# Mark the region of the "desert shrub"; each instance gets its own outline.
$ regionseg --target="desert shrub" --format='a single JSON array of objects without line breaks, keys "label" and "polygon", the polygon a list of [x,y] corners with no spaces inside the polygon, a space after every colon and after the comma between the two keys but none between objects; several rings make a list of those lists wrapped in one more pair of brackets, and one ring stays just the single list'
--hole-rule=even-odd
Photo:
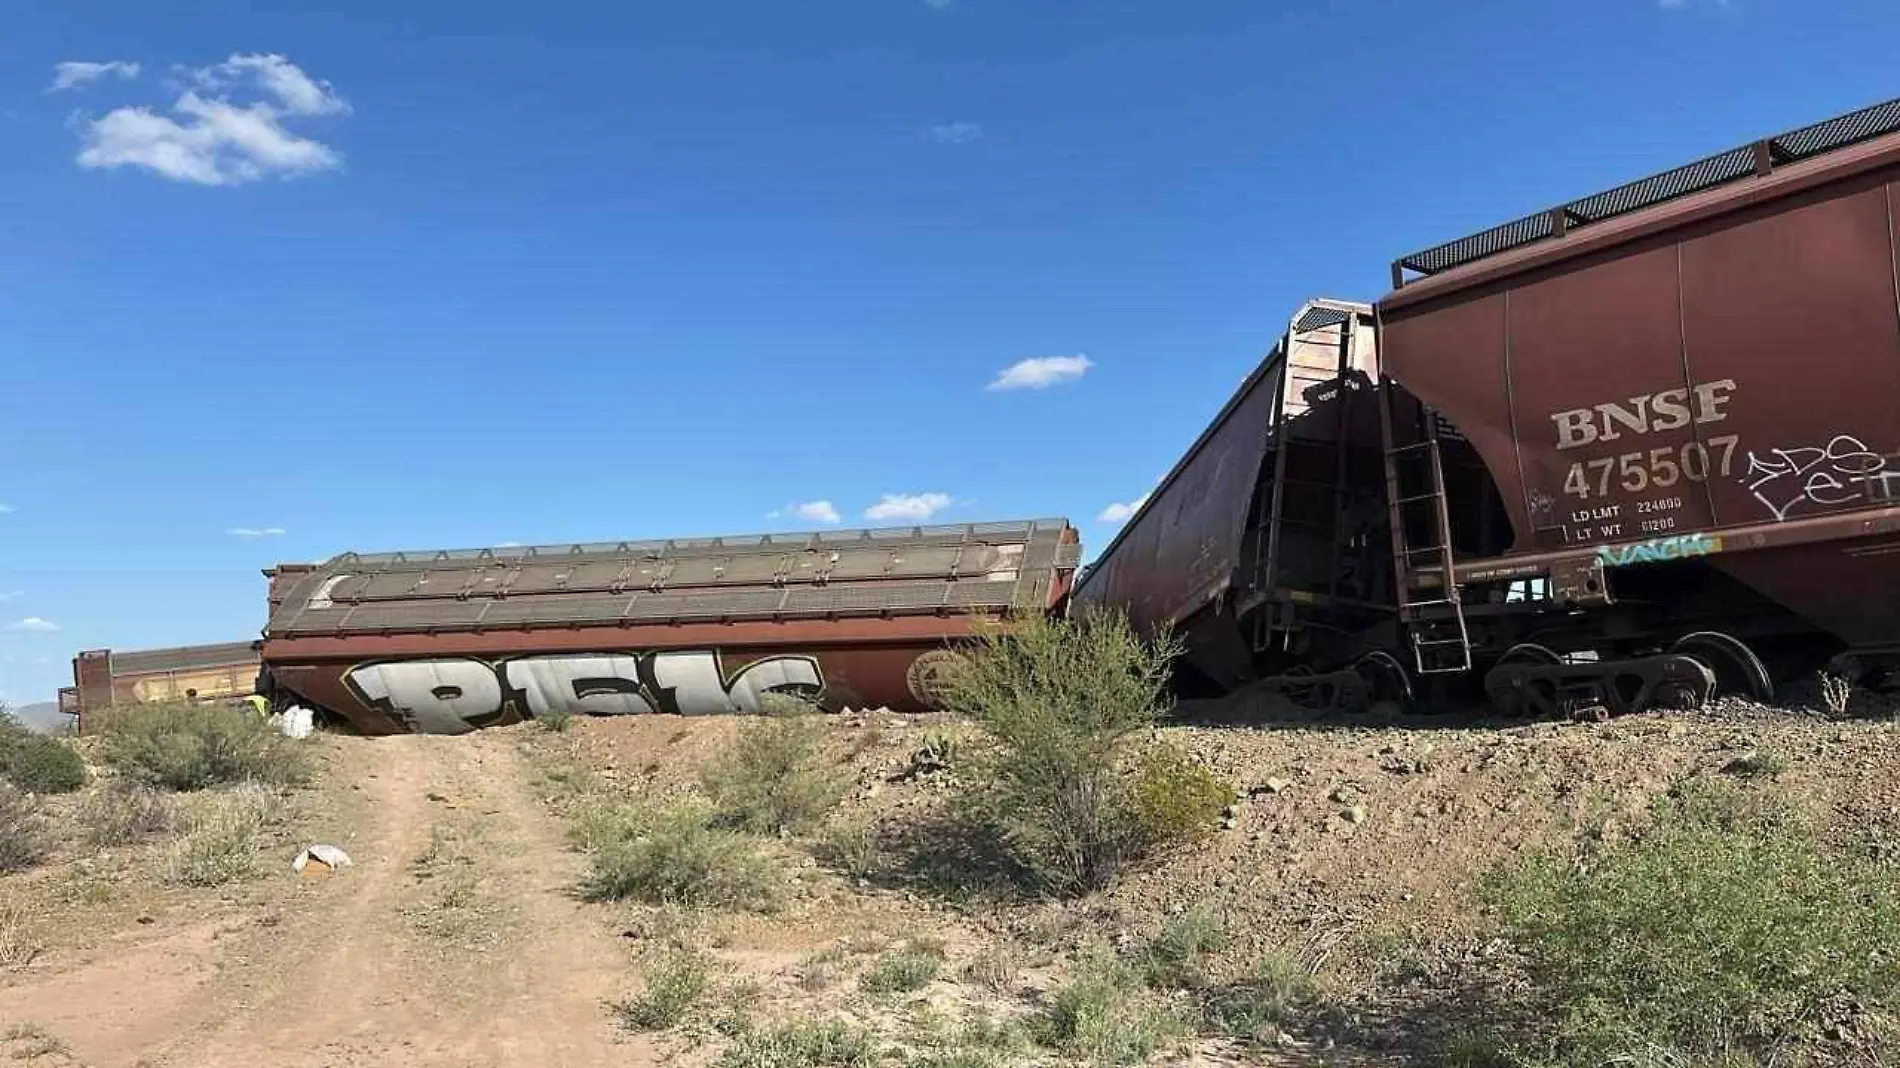
[{"label": "desert shrub", "polygon": [[10,723],[0,729],[0,776],[29,793],[50,794],[70,793],[84,786],[88,778],[85,763],[70,743],[61,739],[30,732]]},{"label": "desert shrub", "polygon": [[1746,1055],[1779,1062],[1784,1050],[1807,1048],[1830,1034],[1853,1036],[1900,1007],[1900,881],[1873,859],[1826,844],[1755,796],[1701,787],[1682,791],[1658,804],[1651,827],[1637,842],[1609,850],[1580,866],[1545,854],[1510,866],[1482,883],[1482,895],[1498,914],[1503,932],[1523,955],[1536,1002],[1559,1009],[1549,1042],[1551,1063],[1584,1065],[1667,1050],[1700,1064]]},{"label": "desert shrub", "polygon": [[45,857],[52,847],[52,835],[39,802],[33,797],[7,782],[0,781],[0,873],[20,871],[32,867]]},{"label": "desert shrub", "polygon": [[16,901],[0,902],[0,971],[28,967],[45,948],[31,930],[30,922],[34,911]]},{"label": "desert shrub", "polygon": [[250,784],[202,797],[191,815],[189,832],[175,844],[168,859],[170,880],[188,886],[210,887],[223,885],[255,874],[259,840],[267,828],[281,817],[284,802],[283,797],[260,785]]},{"label": "desert shrub", "polygon": [[836,768],[821,763],[825,727],[822,715],[805,708],[787,708],[779,713],[760,716],[745,725],[731,746],[702,769],[701,786],[713,801],[719,822],[754,833],[777,834],[810,830],[842,797],[849,783]]},{"label": "desert shrub", "polygon": [[1144,755],[1139,736],[1155,723],[1163,704],[1169,666],[1179,647],[1170,637],[1144,641],[1120,613],[1095,610],[1064,621],[1031,614],[1006,627],[984,630],[945,680],[945,706],[980,723],[988,745],[980,759],[966,760],[960,809],[988,825],[998,843],[1026,878],[1048,892],[1064,894],[1104,887],[1124,865],[1154,845],[1144,824],[1133,773]]},{"label": "desert shrub", "polygon": [[1043,1009],[1027,1022],[1031,1039],[1073,1060],[1105,1065],[1131,1065],[1146,1062],[1162,1044],[1182,1033],[1181,1023],[1143,989],[1139,974],[1126,964],[1102,953],[1084,961],[1076,977],[1050,994]]},{"label": "desert shrub", "polygon": [[682,1023],[704,994],[708,983],[707,961],[699,954],[689,949],[674,948],[648,968],[645,991],[639,998],[616,1006],[616,1013],[630,1029],[649,1031],[671,1028]]},{"label": "desert shrub", "polygon": [[1205,1030],[1231,1037],[1259,1041],[1270,1041],[1275,1031],[1291,1023],[1318,1005],[1320,998],[1319,989],[1314,977],[1293,958],[1284,953],[1272,952],[1259,959],[1248,974],[1236,980],[1207,987],[1201,993],[1201,1012]]},{"label": "desert shrub", "polygon": [[820,1024],[795,1023],[766,1030],[745,1030],[736,1039],[711,1068],[872,1068],[881,1060],[875,1041],[868,1033],[850,1027],[838,1020]]},{"label": "desert shrub", "polygon": [[1175,746],[1159,743],[1150,746],[1140,755],[1134,788],[1135,810],[1142,840],[1153,847],[1194,839],[1214,830],[1223,811],[1234,799],[1233,786]]},{"label": "desert shrub", "polygon": [[172,830],[177,818],[173,802],[168,796],[139,781],[114,777],[105,780],[98,789],[83,799],[75,814],[88,843],[94,846],[115,846],[162,835]]},{"label": "desert shrub", "polygon": [[1003,993],[1015,986],[1020,974],[1020,967],[1016,956],[1004,947],[996,947],[985,951],[968,962],[963,969],[963,975],[966,980],[981,986],[994,993]]},{"label": "desert shrub", "polygon": [[814,854],[820,863],[837,872],[855,879],[868,879],[880,869],[879,842],[875,827],[870,821],[853,821],[828,826],[815,844]]},{"label": "desert shrub", "polygon": [[536,722],[543,730],[555,733],[561,733],[567,731],[572,724],[573,713],[564,707],[558,706],[551,706],[534,718]]},{"label": "desert shrub", "polygon": [[766,910],[775,905],[778,873],[751,837],[713,824],[705,807],[684,802],[644,813],[622,812],[598,817],[591,849],[591,868],[580,885],[583,895],[592,900],[639,900],[659,904],[701,905]]},{"label": "desert shrub", "polygon": [[1140,955],[1140,963],[1146,984],[1161,990],[1196,989],[1207,983],[1206,965],[1207,957],[1227,944],[1227,931],[1219,917],[1206,909],[1193,908],[1166,919],[1157,935],[1145,946]]},{"label": "desert shrub", "polygon": [[860,979],[860,988],[870,993],[903,993],[922,989],[935,979],[943,962],[943,952],[933,947],[912,945],[903,949],[891,951],[881,955]]},{"label": "desert shrub", "polygon": [[166,789],[185,791],[248,781],[290,785],[302,782],[308,773],[303,752],[266,717],[250,707],[221,704],[164,703],[115,708],[103,718],[100,755],[123,774]]}]

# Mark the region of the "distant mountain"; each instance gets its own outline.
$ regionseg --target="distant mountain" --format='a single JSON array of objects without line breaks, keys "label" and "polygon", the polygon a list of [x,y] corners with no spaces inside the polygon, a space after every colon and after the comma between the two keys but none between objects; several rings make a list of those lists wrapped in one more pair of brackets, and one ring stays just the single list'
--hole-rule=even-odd
[{"label": "distant mountain", "polygon": [[74,717],[60,712],[57,703],[48,701],[9,707],[10,714],[29,729],[46,733],[64,734],[72,732]]}]

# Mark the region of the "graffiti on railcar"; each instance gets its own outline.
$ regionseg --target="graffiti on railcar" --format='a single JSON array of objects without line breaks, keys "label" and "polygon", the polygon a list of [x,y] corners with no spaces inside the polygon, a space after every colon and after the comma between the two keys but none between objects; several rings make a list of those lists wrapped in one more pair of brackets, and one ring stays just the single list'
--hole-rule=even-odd
[{"label": "graffiti on railcar", "polygon": [[780,655],[753,660],[727,675],[717,651],[696,650],[649,653],[587,653],[527,657],[494,663],[467,657],[398,660],[361,664],[346,671],[343,682],[362,703],[416,733],[461,733],[505,721],[511,711],[518,717],[539,717],[559,712],[599,715],[761,713],[770,694],[816,701],[826,688],[818,660],[808,656]]},{"label": "graffiti on railcar", "polygon": [[1626,545],[1610,546],[1599,546],[1596,551],[1598,562],[1605,567],[1616,567],[1681,560],[1710,555],[1722,550],[1722,537],[1703,533],[1693,533],[1668,537],[1650,539]]},{"label": "graffiti on railcar", "polygon": [[1863,503],[1891,503],[1894,499],[1896,486],[1891,480],[1900,477],[1900,470],[1892,466],[1894,459],[1870,448],[1857,436],[1842,434],[1833,436],[1825,446],[1780,447],[1746,454],[1747,468],[1741,479],[1753,496],[1779,521],[1785,521],[1803,508],[1828,509]]}]

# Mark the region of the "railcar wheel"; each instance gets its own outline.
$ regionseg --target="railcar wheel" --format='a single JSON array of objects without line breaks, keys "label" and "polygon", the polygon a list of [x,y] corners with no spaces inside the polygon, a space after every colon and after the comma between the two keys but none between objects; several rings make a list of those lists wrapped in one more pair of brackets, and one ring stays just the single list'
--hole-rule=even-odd
[{"label": "railcar wheel", "polygon": [[1371,688],[1371,700],[1396,702],[1402,707],[1409,707],[1413,699],[1413,688],[1408,674],[1398,659],[1385,651],[1375,651],[1362,656],[1353,666],[1353,670],[1366,679]]},{"label": "railcar wheel", "polygon": [[1774,690],[1772,680],[1761,660],[1741,641],[1722,632],[1703,631],[1689,634],[1677,640],[1669,649],[1670,654],[1690,657],[1708,667],[1715,677],[1716,685],[1712,696],[1739,696],[1765,703],[1773,700]]},{"label": "railcar wheel", "polygon": [[[1519,674],[1504,669],[1522,666],[1528,667],[1555,666],[1563,663],[1562,657],[1553,650],[1540,644],[1527,642],[1511,646],[1487,673],[1485,681],[1486,694],[1494,707],[1502,714],[1509,717],[1523,716],[1533,703],[1540,703],[1555,708],[1558,696],[1553,686],[1539,680],[1525,678]],[[1537,689],[1536,695],[1526,691]]]}]

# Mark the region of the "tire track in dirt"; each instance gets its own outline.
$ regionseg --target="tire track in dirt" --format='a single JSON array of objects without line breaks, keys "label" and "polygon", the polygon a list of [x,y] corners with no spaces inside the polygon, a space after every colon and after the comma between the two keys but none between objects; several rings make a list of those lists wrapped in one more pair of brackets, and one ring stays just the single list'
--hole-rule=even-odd
[{"label": "tire track in dirt", "polygon": [[[508,738],[418,736],[351,740],[346,755],[360,764],[361,810],[354,839],[346,844],[355,864],[344,872],[286,895],[277,925],[250,931],[222,954],[226,977],[211,985],[205,1006],[197,1024],[147,1049],[146,1064],[213,1068],[371,1065],[416,1068],[537,1064],[569,1068],[654,1064],[641,1044],[618,1039],[602,1003],[621,992],[630,971],[603,923],[566,894],[578,860],[563,847],[560,831],[528,791],[525,767]],[[431,888],[416,881],[410,865],[430,847],[432,826],[452,820],[477,826],[479,891],[495,905],[493,938],[481,948],[445,946],[418,930],[414,915]]]}]

